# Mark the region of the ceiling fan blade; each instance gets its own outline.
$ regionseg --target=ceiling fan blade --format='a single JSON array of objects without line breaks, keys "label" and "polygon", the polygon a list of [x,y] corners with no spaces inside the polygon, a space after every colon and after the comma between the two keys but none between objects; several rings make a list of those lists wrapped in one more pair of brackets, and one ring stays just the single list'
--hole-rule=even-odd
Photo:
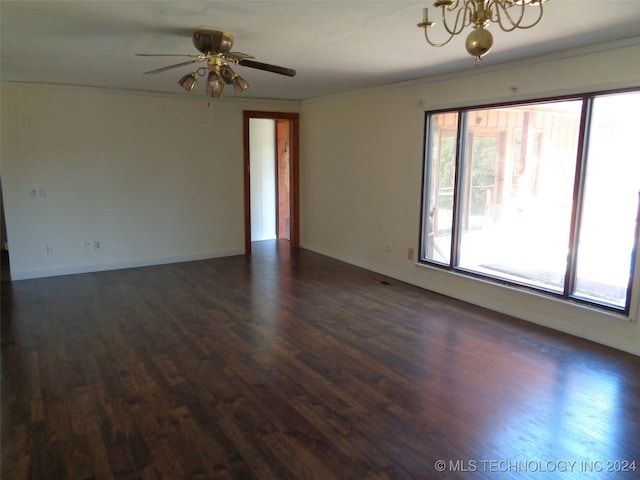
[{"label": "ceiling fan blade", "polygon": [[238,60],[238,64],[244,66],[257,69],[279,74],[292,77],[296,75],[296,71],[292,69],[260,62],[243,58]]},{"label": "ceiling fan blade", "polygon": [[202,58],[197,58],[199,59],[191,60],[187,61],[157,69],[155,70],[144,72],[144,74],[154,74],[163,72],[172,69],[191,64],[196,63],[202,62],[206,60],[206,58],[200,59]]},{"label": "ceiling fan blade", "polygon": [[244,58],[254,58],[254,57],[248,54],[241,52],[228,52],[223,54],[225,57],[237,60]]},{"label": "ceiling fan blade", "polygon": [[137,56],[158,57],[188,57],[201,58],[205,57],[203,55],[187,54],[153,54],[139,53],[134,54]]}]

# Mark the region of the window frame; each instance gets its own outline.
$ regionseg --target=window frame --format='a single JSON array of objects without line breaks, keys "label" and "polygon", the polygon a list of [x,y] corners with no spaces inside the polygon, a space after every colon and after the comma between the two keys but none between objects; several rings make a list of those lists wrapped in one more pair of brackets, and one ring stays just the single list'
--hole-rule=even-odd
[{"label": "window frame", "polygon": [[[587,164],[593,107],[595,98],[628,93],[640,93],[640,86],[610,90],[605,90],[576,94],[463,106],[425,111],[424,116],[422,168],[422,177],[418,263],[465,276],[489,281],[495,284],[533,291],[544,295],[571,303],[590,306],[602,310],[629,316],[632,307],[633,289],[640,286],[633,283],[638,252],[640,248],[640,193],[637,207],[634,240],[630,256],[630,270],[624,307],[576,296],[578,248],[582,213],[584,202]],[[561,292],[540,286],[523,283],[488,273],[469,269],[459,266],[460,254],[462,212],[460,206],[463,196],[465,171],[468,167],[465,160],[469,133],[467,129],[468,113],[475,110],[510,107],[517,107],[563,101],[582,101],[581,107],[570,219],[567,261],[563,287]],[[451,236],[449,258],[448,262],[429,259],[425,254],[428,247],[427,218],[431,192],[432,154],[433,118],[437,115],[454,113],[458,115],[456,132],[455,169],[453,190]]]}]

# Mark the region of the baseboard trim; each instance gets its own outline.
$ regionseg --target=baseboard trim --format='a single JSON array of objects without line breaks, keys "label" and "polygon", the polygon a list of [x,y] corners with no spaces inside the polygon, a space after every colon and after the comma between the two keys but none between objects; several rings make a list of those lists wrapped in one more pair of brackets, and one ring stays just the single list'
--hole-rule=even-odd
[{"label": "baseboard trim", "polygon": [[15,281],[58,276],[97,272],[104,271],[143,267],[175,263],[203,260],[244,254],[244,249],[230,249],[219,251],[171,257],[154,258],[134,260],[119,262],[81,265],[64,267],[57,267],[48,269],[18,270],[11,269],[11,280]]}]

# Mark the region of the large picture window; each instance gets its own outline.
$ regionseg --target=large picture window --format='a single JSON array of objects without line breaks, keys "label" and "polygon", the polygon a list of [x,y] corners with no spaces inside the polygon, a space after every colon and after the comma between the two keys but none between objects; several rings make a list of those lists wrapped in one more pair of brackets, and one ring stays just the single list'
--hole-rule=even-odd
[{"label": "large picture window", "polygon": [[454,270],[544,291],[570,299],[628,312],[634,259],[638,246],[638,223],[640,192],[640,151],[635,138],[640,101],[640,91],[636,90],[497,106],[426,112],[426,128],[421,261]]}]

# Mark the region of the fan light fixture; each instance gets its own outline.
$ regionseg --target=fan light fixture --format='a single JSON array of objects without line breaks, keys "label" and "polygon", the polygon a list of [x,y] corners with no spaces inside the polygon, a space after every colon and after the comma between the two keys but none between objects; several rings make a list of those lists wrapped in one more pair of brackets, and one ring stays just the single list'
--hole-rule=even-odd
[{"label": "fan light fixture", "polygon": [[496,23],[505,33],[518,29],[527,29],[539,24],[543,14],[543,3],[547,0],[436,0],[433,5],[437,8],[441,8],[441,17],[444,28],[449,37],[441,43],[432,41],[429,37],[429,30],[436,24],[429,19],[428,8],[423,8],[423,21],[416,26],[424,29],[425,39],[432,46],[439,47],[447,44],[466,27],[473,26],[473,30],[466,38],[466,48],[468,53],[475,57],[477,63],[481,62],[481,57],[490,51],[493,44],[493,36],[485,27],[490,23]]},{"label": "fan light fixture", "polygon": [[149,57],[153,56],[172,57],[190,57],[191,59],[175,64],[145,72],[145,74],[156,74],[187,65],[206,62],[207,67],[202,67],[180,78],[177,83],[188,92],[194,91],[199,76],[206,76],[206,94],[213,98],[221,99],[225,84],[233,85],[236,94],[240,94],[249,87],[249,83],[233,71],[229,64],[238,65],[292,77],[296,75],[296,70],[253,60],[253,56],[243,53],[230,51],[233,45],[233,35],[227,32],[216,30],[195,30],[192,35],[193,44],[201,54],[196,55],[192,54],[181,55],[171,54],[155,54],[139,53],[135,55]]},{"label": "fan light fixture", "polygon": [[203,67],[180,78],[177,83],[188,92],[193,91],[196,86],[198,77],[207,75],[206,86],[206,94],[213,98],[221,99],[225,84],[232,84],[237,95],[249,88],[249,83],[243,78],[237,74],[227,65],[213,65],[208,69]]}]

